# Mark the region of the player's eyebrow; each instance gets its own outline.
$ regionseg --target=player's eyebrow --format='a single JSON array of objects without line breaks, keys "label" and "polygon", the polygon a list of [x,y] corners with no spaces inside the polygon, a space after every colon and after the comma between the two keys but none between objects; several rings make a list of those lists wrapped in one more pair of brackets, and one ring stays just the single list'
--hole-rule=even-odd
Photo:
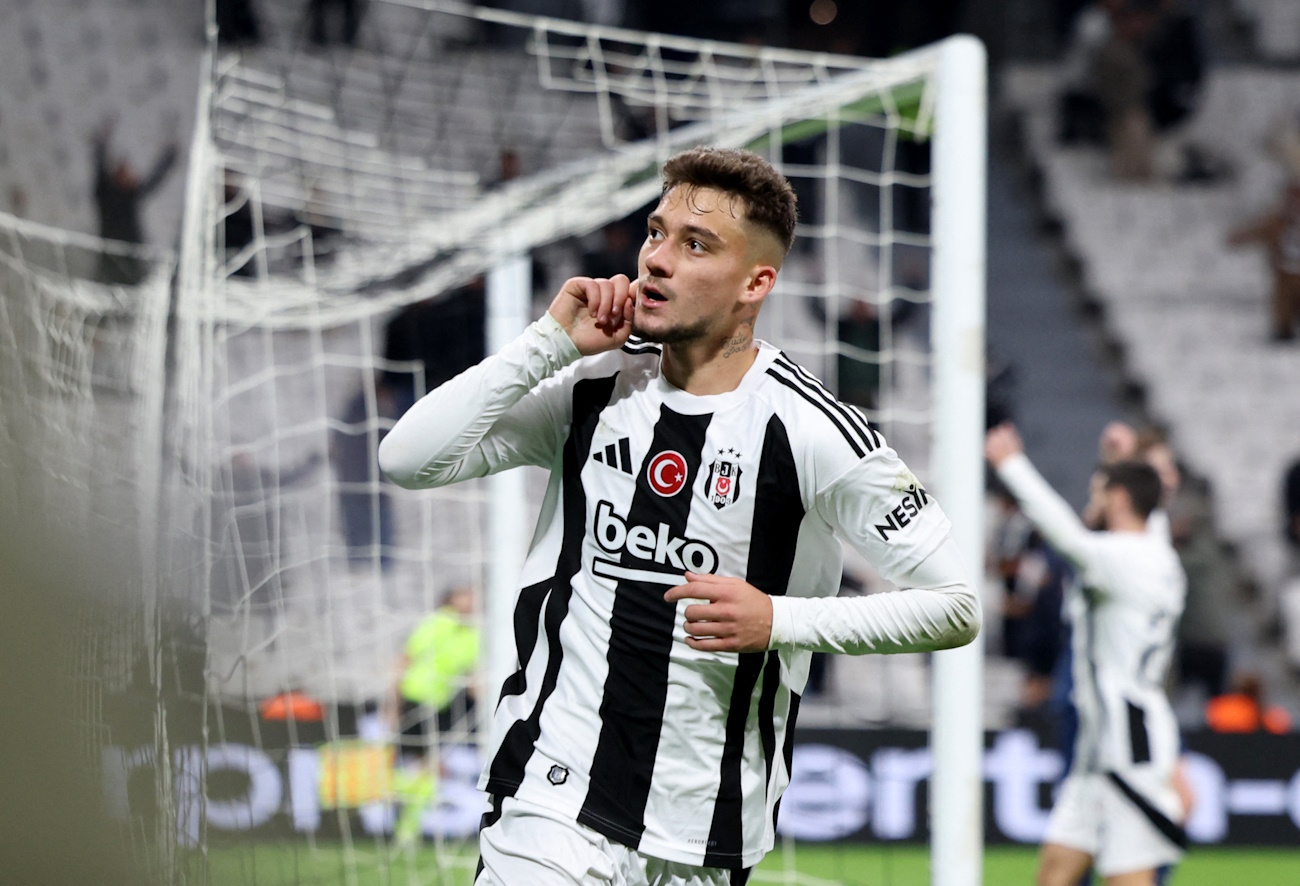
[{"label": "player's eyebrow", "polygon": [[[710,229],[696,224],[686,224],[680,227],[680,232],[691,236],[697,239],[719,245],[724,242],[722,237]],[[659,213],[653,213],[648,216],[648,221],[662,228],[668,228],[663,218]]]}]

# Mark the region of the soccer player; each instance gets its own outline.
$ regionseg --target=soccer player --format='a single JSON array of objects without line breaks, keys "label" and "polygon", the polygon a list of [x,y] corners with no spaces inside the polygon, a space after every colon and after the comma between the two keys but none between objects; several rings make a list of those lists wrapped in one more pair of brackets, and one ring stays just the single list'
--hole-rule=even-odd
[{"label": "soccer player", "polygon": [[[812,652],[886,653],[943,649],[970,642],[980,627],[980,607],[938,504],[858,411],[839,402],[810,374],[754,335],[754,324],[794,238],[796,197],[784,177],[752,152],[699,148],[672,157],[664,167],[662,198],[649,217],[636,280],[575,278],[564,283],[546,313],[509,346],[427,395],[398,422],[379,448],[380,465],[395,482],[411,488],[438,486],[528,463],[551,468],[550,482],[521,579],[514,620],[519,667],[502,688],[481,787],[492,797],[480,834],[480,886],[568,886],[595,883],[737,885],[773,845],[777,802],[788,782],[794,723]],[[903,590],[866,597],[839,598],[843,538]]]},{"label": "soccer player", "polygon": [[1042,886],[1073,886],[1092,865],[1109,886],[1151,886],[1159,868],[1179,861],[1186,843],[1176,779],[1179,750],[1178,726],[1163,686],[1174,646],[1174,631],[1184,604],[1186,577],[1166,534],[1148,531],[1147,520],[1161,499],[1161,481],[1145,462],[1123,461],[1101,465],[1094,477],[1088,509],[1097,526],[1090,531],[1035,470],[1014,427],[1004,423],[986,434],[986,457],[1027,516],[1050,543],[1077,568],[1077,580],[1065,599],[1072,626],[1074,701],[1080,718],[1072,765],[1053,808],[1041,850],[1037,882]]}]

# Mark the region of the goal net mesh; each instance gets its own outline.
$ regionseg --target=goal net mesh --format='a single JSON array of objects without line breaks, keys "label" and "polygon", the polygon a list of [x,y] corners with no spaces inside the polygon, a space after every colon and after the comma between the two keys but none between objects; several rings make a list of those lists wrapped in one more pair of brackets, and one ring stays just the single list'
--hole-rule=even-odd
[{"label": "goal net mesh", "polygon": [[[133,256],[145,273],[134,286],[96,284],[91,250],[10,220],[0,227],[0,332],[5,408],[0,414],[0,494],[39,499],[70,528],[95,519],[129,551],[146,600],[114,631],[123,691],[140,656],[158,702],[154,734],[137,743],[100,735],[111,808],[138,824],[136,785],[143,770],[159,773],[153,793],[168,822],[150,833],[175,876],[194,882],[469,883],[481,800],[472,787],[478,766],[473,696],[488,705],[497,691],[456,667],[441,721],[403,699],[403,670],[429,650],[409,645],[442,603],[458,603],[480,625],[494,507],[486,484],[475,482],[419,493],[397,491],[380,476],[375,453],[382,437],[413,399],[479,356],[490,311],[482,279],[511,257],[532,257],[536,316],[560,281],[596,260],[634,276],[617,231],[638,228],[659,192],[658,168],[671,153],[699,144],[752,148],[771,160],[793,181],[801,206],[797,243],[759,322],[759,332],[860,407],[925,482],[932,468],[928,140],[933,122],[935,52],[877,60],[686,40],[421,0],[372,0],[352,45],[315,45],[310,22],[268,3],[269,38],[256,48],[215,49],[201,90],[180,256]],[[920,657],[837,665],[807,717],[821,725],[928,725],[928,686]],[[855,592],[878,587],[868,568],[850,558],[845,583]]]}]

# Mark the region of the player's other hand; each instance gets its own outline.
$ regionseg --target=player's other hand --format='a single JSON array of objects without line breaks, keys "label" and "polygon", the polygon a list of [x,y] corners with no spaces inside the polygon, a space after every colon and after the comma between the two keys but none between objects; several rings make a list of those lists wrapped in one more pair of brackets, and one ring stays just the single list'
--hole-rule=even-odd
[{"label": "player's other hand", "polygon": [[754,652],[767,650],[770,644],[773,614],[771,600],[766,594],[740,578],[685,572],[686,583],[672,588],[665,595],[665,600],[674,603],[681,600],[706,601],[689,603],[684,610],[687,645],[694,649],[711,652]]},{"label": "player's other hand", "polygon": [[632,283],[626,275],[619,274],[610,279],[600,278],[575,277],[566,281],[549,307],[549,312],[566,331],[581,354],[590,355],[621,347],[629,338],[639,283]]},{"label": "player's other hand", "polygon": [[995,468],[1008,458],[1024,451],[1023,443],[1015,426],[1010,423],[1002,423],[991,429],[986,433],[985,446],[985,455],[990,464]]}]

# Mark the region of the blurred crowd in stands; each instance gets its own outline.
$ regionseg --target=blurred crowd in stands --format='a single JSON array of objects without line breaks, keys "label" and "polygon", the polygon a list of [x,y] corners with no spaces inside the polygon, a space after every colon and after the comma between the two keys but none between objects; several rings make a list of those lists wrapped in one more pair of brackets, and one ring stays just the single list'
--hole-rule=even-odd
[{"label": "blurred crowd in stands", "polygon": [[1072,28],[1065,58],[1060,107],[1060,140],[1066,144],[1103,144],[1109,152],[1112,174],[1125,180],[1148,181],[1157,177],[1191,181],[1211,179],[1217,174],[1200,149],[1185,140],[1184,127],[1194,112],[1205,75],[1206,60],[1199,30],[1192,14],[1177,0],[1097,0],[1078,11]]}]

